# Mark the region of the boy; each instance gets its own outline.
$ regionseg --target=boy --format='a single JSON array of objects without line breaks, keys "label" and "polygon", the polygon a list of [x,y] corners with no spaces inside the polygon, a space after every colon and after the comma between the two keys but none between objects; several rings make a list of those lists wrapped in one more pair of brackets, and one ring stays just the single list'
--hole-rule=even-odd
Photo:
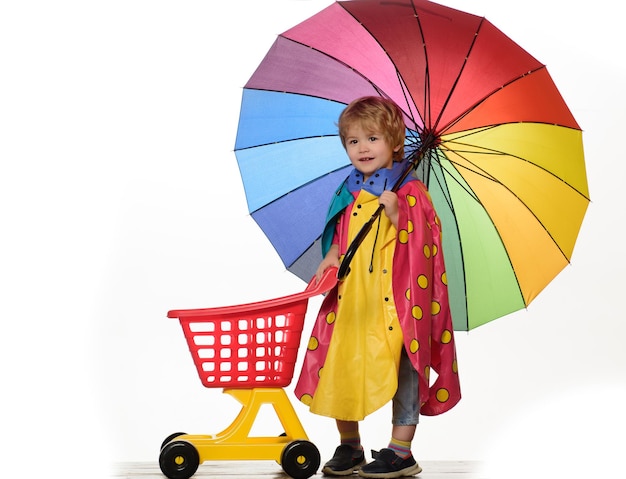
[{"label": "boy", "polygon": [[[349,475],[356,471],[364,478],[392,478],[417,474],[422,470],[412,456],[411,446],[420,412],[425,415],[441,414],[451,408],[461,399],[442,251],[440,224],[425,186],[410,174],[395,194],[390,190],[406,168],[404,157],[405,126],[401,110],[394,102],[380,97],[365,97],[353,101],[340,115],[338,124],[340,138],[354,168],[333,197],[322,241],[324,257],[317,270],[318,278],[328,267],[338,266],[352,240],[379,205],[384,205],[384,210],[354,256],[347,276],[325,298],[312,332],[300,377],[295,390],[297,396],[313,413],[335,418],[341,444],[322,470],[324,474],[336,476]],[[392,432],[388,447],[374,454],[374,461],[366,465],[358,422],[390,401],[393,401]],[[429,387],[429,373],[432,368],[439,376]]]}]

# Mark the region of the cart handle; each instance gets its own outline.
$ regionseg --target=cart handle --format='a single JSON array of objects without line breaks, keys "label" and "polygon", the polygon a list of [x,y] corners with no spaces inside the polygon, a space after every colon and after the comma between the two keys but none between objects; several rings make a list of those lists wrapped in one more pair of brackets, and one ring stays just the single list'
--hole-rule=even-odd
[{"label": "cart handle", "polygon": [[333,266],[326,269],[322,275],[319,281],[316,281],[316,275],[312,278],[304,291],[308,296],[306,297],[310,297],[325,293],[333,288],[336,284],[338,280],[337,271],[338,273],[338,267]]},{"label": "cart handle", "polygon": [[331,267],[324,272],[322,278],[317,282],[315,275],[311,280],[304,291],[288,296],[252,303],[221,307],[196,309],[178,310],[170,310],[167,315],[170,318],[193,318],[201,316],[205,317],[253,311],[260,311],[269,308],[296,303],[307,300],[312,297],[326,292],[332,289],[337,283],[337,267]]}]

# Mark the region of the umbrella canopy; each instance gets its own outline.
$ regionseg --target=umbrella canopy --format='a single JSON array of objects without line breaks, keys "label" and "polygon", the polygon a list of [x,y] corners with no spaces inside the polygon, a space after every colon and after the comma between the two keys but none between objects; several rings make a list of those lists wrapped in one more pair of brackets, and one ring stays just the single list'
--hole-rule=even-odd
[{"label": "umbrella canopy", "polygon": [[428,187],[441,220],[452,313],[456,330],[467,330],[527,306],[569,262],[589,200],[581,130],[544,66],[486,19],[424,0],[371,1],[355,0],[337,2],[279,36],[244,88],[235,149],[251,215],[268,237],[288,269],[308,281],[321,259],[319,240],[331,196],[351,168],[335,127],[338,116],[349,102],[361,96],[378,95],[393,99],[404,111],[407,128],[406,153],[423,155],[415,173]]}]

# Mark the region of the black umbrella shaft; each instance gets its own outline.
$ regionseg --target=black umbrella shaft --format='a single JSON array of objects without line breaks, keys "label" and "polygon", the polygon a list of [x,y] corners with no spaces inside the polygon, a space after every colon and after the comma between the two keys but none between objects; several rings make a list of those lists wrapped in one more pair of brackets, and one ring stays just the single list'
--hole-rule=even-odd
[{"label": "black umbrella shaft", "polygon": [[[345,254],[338,270],[337,277],[340,281],[344,279],[350,271],[349,266],[359,247],[384,209],[384,205],[380,205],[357,234],[349,246]],[[416,168],[420,161],[423,157],[426,150],[423,145],[420,149],[416,151],[409,157],[409,161],[406,168],[391,190],[392,192],[396,192],[414,168]]]}]

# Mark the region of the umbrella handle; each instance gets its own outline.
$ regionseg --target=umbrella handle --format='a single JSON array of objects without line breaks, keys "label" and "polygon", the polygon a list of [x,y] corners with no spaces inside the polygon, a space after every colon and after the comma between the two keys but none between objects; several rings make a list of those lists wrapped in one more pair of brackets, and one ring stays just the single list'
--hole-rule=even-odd
[{"label": "umbrella handle", "polygon": [[[349,246],[342,260],[337,273],[338,280],[343,281],[350,271],[349,266],[358,248],[371,229],[373,225],[384,209],[384,205],[380,205],[377,209],[357,234]],[[392,192],[396,192],[410,173],[418,164],[427,149],[425,144],[420,149],[412,154],[409,159],[406,169],[391,189]]]},{"label": "umbrella handle", "polygon": [[349,246],[342,260],[337,273],[338,280],[341,281],[347,276],[350,271],[349,266],[354,256],[360,245],[371,229],[374,223],[383,211],[384,207],[382,204],[377,209],[357,234]]}]

